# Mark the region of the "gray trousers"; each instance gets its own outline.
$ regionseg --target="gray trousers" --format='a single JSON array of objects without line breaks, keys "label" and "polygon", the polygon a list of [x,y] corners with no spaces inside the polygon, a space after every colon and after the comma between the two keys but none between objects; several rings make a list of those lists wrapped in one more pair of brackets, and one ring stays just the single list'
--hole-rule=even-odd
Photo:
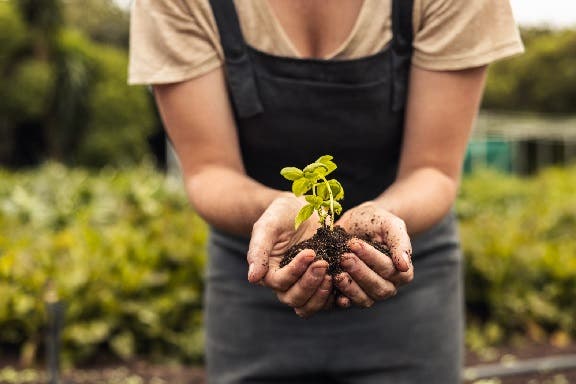
[{"label": "gray trousers", "polygon": [[206,340],[206,361],[208,382],[214,384],[259,383],[287,383],[422,384],[459,384],[462,359],[463,306],[461,270],[461,258],[454,218],[451,213],[443,221],[427,232],[413,239],[415,277],[412,283],[401,288],[395,297],[379,303],[368,309],[338,309],[320,313],[309,319],[301,319],[294,314],[292,309],[280,303],[270,289],[249,284],[246,279],[246,240],[234,238],[212,230],[209,248],[210,259],[208,268],[205,310]]}]

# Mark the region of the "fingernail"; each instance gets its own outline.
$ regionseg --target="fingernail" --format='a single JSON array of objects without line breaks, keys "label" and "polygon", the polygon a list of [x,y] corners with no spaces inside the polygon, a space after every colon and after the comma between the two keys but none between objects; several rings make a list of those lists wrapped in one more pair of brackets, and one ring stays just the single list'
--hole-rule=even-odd
[{"label": "fingernail", "polygon": [[322,277],[325,273],[326,269],[325,267],[316,267],[312,269],[312,273],[314,277],[318,278]]},{"label": "fingernail", "polygon": [[254,265],[252,262],[251,264],[249,264],[248,274],[248,278],[249,280],[252,275],[254,271]]},{"label": "fingernail", "polygon": [[360,251],[362,248],[359,242],[357,241],[353,240],[349,243],[349,247],[351,251],[356,252]]},{"label": "fingernail", "polygon": [[340,263],[341,267],[348,270],[353,268],[355,264],[355,261],[353,257],[349,256],[342,258],[342,259]]},{"label": "fingernail", "polygon": [[411,262],[411,258],[408,252],[403,252],[402,257],[408,267],[410,267],[412,263]]}]

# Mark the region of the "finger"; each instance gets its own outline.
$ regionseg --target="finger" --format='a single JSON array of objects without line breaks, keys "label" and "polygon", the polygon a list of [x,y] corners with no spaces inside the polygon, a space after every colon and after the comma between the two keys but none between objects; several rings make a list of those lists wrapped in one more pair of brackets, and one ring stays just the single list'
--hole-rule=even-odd
[{"label": "finger", "polygon": [[338,297],[336,300],[337,305],[342,308],[348,308],[351,306],[351,302],[349,298],[345,296],[338,296]]},{"label": "finger", "polygon": [[353,254],[343,254],[340,265],[351,277],[366,294],[373,300],[378,301],[386,299],[396,294],[396,288],[393,283],[383,278],[370,268],[361,260]]},{"label": "finger", "polygon": [[312,297],[322,284],[325,276],[328,265],[327,261],[321,260],[313,263],[310,266],[301,277],[290,287],[286,291],[277,293],[278,299],[282,302],[294,308],[303,306]]},{"label": "finger", "polygon": [[397,272],[391,257],[383,253],[367,243],[357,238],[353,238],[348,243],[349,249],[372,270],[382,277],[386,279],[392,276]]},{"label": "finger", "polygon": [[412,249],[405,222],[401,219],[392,215],[386,216],[388,217],[383,218],[384,222],[384,243],[387,244],[390,250],[390,255],[397,270],[401,272],[405,272],[409,270],[411,266]]},{"label": "finger", "polygon": [[351,300],[351,302],[359,306],[368,308],[372,306],[375,302],[363,290],[350,276],[347,272],[343,272],[336,276],[335,285],[339,288],[341,292]]},{"label": "finger", "polygon": [[332,281],[331,276],[325,275],[322,282],[320,286],[313,294],[310,298],[304,305],[300,307],[295,309],[296,314],[301,317],[306,318],[323,309],[327,304],[330,300],[330,294],[332,290]]},{"label": "finger", "polygon": [[404,285],[412,281],[414,276],[414,269],[411,264],[407,272],[399,272],[394,265],[391,258],[384,254],[369,244],[359,239],[355,238],[349,241],[348,245],[351,251],[371,269],[385,279],[393,283],[397,287]]},{"label": "finger", "polygon": [[249,265],[248,274],[248,279],[250,283],[256,283],[263,279],[269,268],[269,258],[274,245],[276,234],[270,230],[269,220],[265,214],[253,225],[252,233],[247,254],[247,260]]},{"label": "finger", "polygon": [[286,291],[301,278],[315,258],[315,252],[309,249],[305,249],[300,252],[285,266],[281,268],[277,267],[270,269],[264,278],[264,285],[272,288],[278,291]]},{"label": "finger", "polygon": [[388,279],[388,280],[394,284],[397,288],[403,285],[405,285],[409,283],[413,280],[414,276],[414,268],[412,267],[406,272],[397,272],[392,276]]}]

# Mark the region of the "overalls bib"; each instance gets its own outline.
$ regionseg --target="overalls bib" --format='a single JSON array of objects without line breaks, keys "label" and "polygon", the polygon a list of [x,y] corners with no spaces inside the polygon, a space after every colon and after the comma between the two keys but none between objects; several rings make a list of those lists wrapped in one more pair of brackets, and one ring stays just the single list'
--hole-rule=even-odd
[{"label": "overalls bib", "polygon": [[[297,317],[291,308],[279,302],[271,289],[248,284],[246,256],[248,241],[213,229],[210,237],[205,310],[207,370],[210,383],[408,383],[447,384],[458,383],[461,359],[462,303],[459,247],[453,215],[449,215],[428,232],[413,239],[415,279],[395,296],[368,309],[338,309],[319,313],[307,321]],[[412,46],[412,0],[391,0],[393,37],[388,47],[373,56],[343,61],[278,57],[259,51],[244,42],[233,0],[210,0],[223,47],[228,89],[234,112],[244,166],[249,176],[270,187],[289,191],[290,185],[278,172],[285,166],[304,166],[322,155],[332,154],[338,166],[335,176],[343,185],[346,195],[342,203],[345,209],[375,198],[395,181],[402,142]]]}]

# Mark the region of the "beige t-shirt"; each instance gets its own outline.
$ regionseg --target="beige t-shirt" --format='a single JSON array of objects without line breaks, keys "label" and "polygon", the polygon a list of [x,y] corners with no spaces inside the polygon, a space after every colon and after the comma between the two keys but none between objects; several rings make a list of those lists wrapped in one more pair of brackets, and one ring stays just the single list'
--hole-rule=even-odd
[{"label": "beige t-shirt", "polygon": [[[216,24],[208,0],[134,0],[132,8],[129,77],[130,84],[154,84],[184,81],[204,74],[222,65],[223,55]],[[508,0],[414,0],[413,18],[414,34],[413,64],[424,69],[435,70],[455,70],[484,65],[505,57],[523,52],[523,47]],[[323,59],[350,59],[374,54],[385,48],[391,39],[391,0],[365,0],[352,30],[341,45]],[[246,42],[257,49],[275,55],[291,57],[300,57],[298,53],[275,16],[266,0],[234,0]]]}]

